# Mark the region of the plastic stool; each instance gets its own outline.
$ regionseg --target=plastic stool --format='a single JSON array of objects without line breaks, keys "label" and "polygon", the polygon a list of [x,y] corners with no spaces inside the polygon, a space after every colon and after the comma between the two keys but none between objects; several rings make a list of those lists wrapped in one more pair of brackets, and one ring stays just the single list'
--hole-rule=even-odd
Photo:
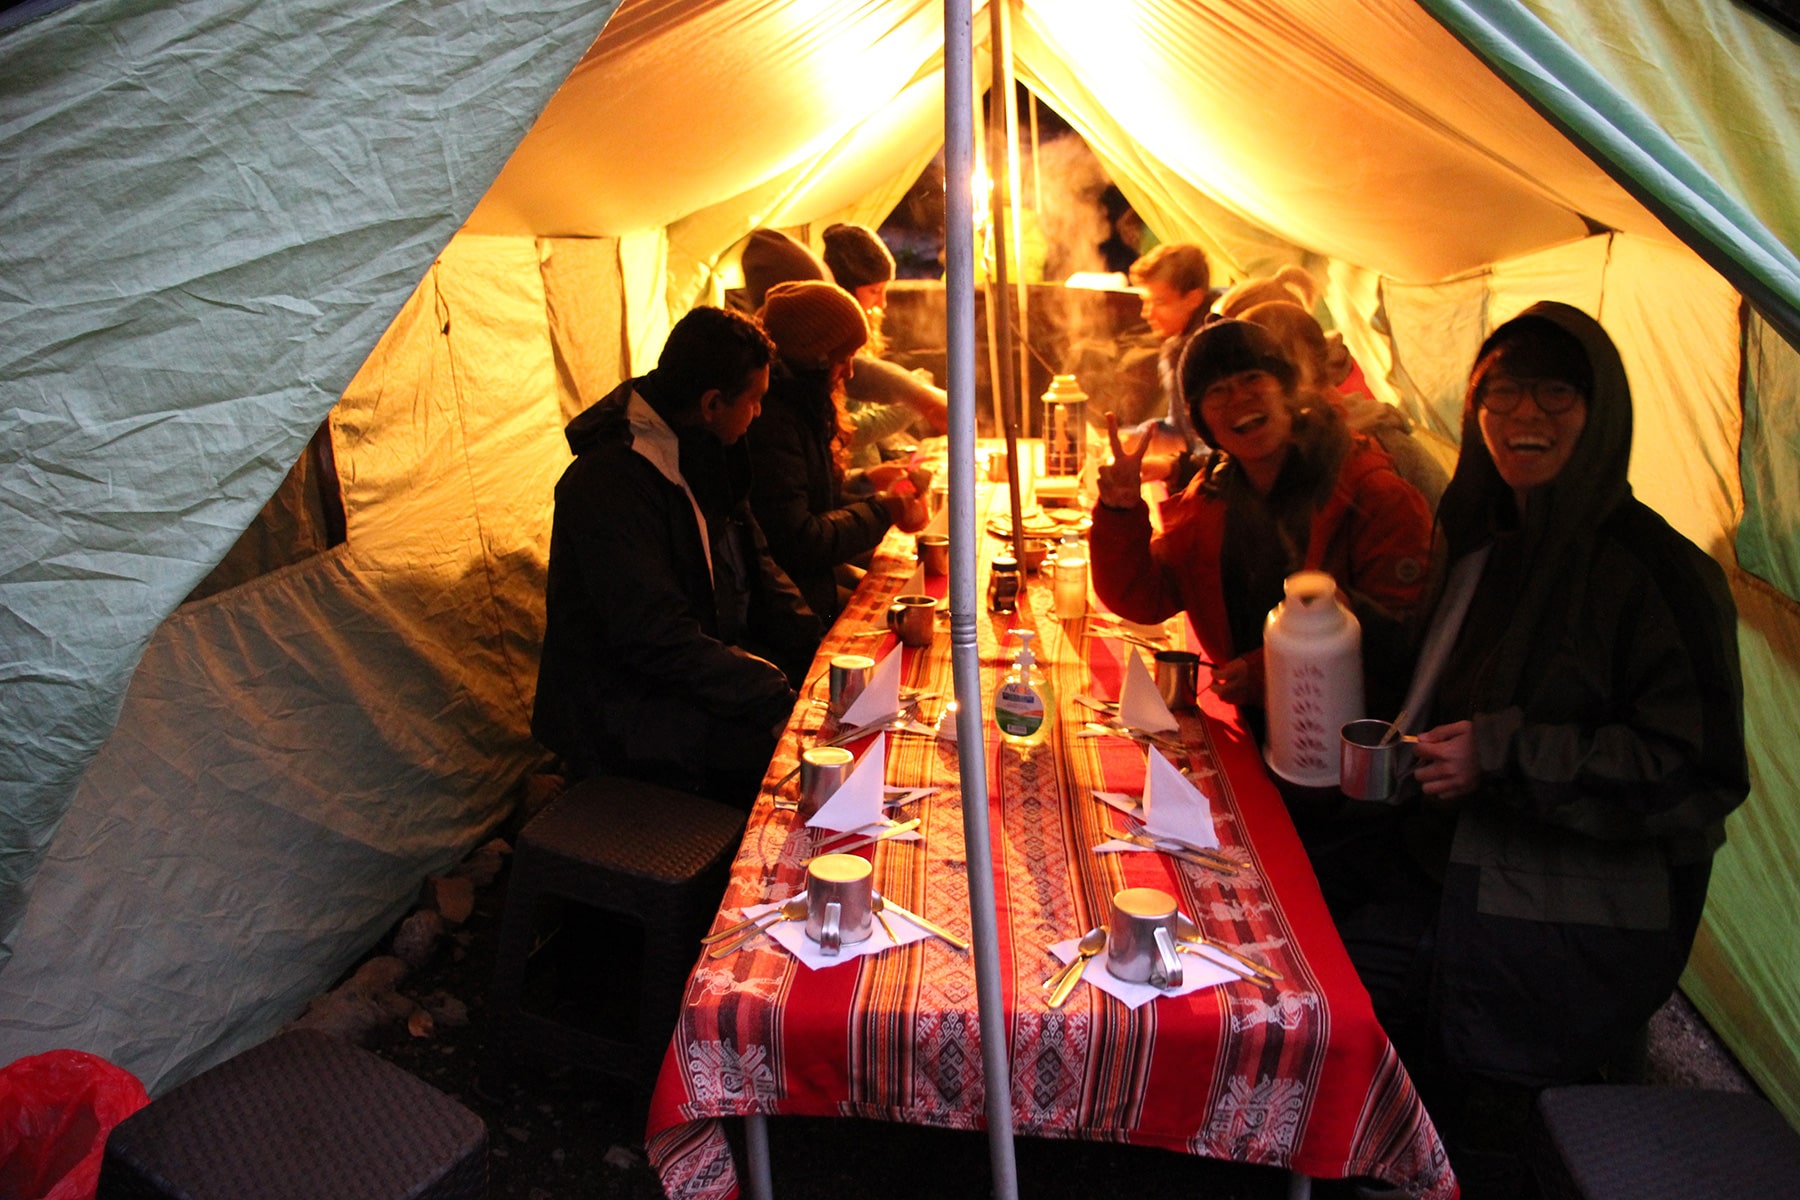
[{"label": "plastic stool", "polygon": [[[716,912],[746,820],[744,813],[698,796],[625,778],[597,777],[576,784],[541,811],[520,833],[512,862],[489,1003],[489,1037],[485,1075],[492,1080],[521,1060],[578,1065],[648,1086],[654,1082],[678,1016],[687,975],[698,953],[698,940]],[[610,933],[604,944],[582,949],[582,962],[593,972],[589,985],[557,1014],[527,1006],[527,974],[547,909],[558,899],[590,906]]]},{"label": "plastic stool", "polygon": [[451,1098],[371,1053],[312,1029],[286,1032],[193,1078],[115,1126],[107,1142],[97,1192],[99,1200],[472,1200],[485,1197],[487,1188],[487,1134],[482,1119]]},{"label": "plastic stool", "polygon": [[1535,1163],[1540,1186],[1547,1200],[1704,1200],[1711,1197],[1741,1199],[1800,1195],[1800,1137],[1764,1099],[1749,1093],[1631,1085],[1553,1087],[1540,1094],[1537,1105],[1546,1141]]}]

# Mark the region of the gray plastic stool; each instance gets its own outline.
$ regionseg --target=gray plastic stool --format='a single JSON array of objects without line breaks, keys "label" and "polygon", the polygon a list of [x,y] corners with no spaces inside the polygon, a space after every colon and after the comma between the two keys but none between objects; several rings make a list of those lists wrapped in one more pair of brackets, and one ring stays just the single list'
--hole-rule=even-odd
[{"label": "gray plastic stool", "polygon": [[97,1200],[463,1200],[481,1200],[487,1193],[487,1134],[482,1119],[451,1098],[371,1053],[312,1029],[286,1032],[186,1082],[117,1125],[106,1142]]},{"label": "gray plastic stool", "polygon": [[1800,1136],[1763,1098],[1747,1093],[1645,1086],[1598,1085],[1551,1088],[1537,1099],[1546,1143],[1536,1158],[1538,1180],[1546,1200],[1740,1200],[1800,1196]]},{"label": "gray plastic stool", "polygon": [[[484,1077],[494,1081],[521,1061],[580,1066],[629,1079],[646,1088],[654,1082],[676,1021],[688,972],[697,957],[698,941],[716,912],[747,817],[743,812],[691,794],[624,778],[598,777],[579,782],[544,808],[520,833],[511,866],[489,1006],[489,1035]],[[586,990],[554,1012],[527,1004],[526,974],[547,918],[562,900],[585,905],[618,933],[603,945],[584,948],[583,961],[592,973]]]}]

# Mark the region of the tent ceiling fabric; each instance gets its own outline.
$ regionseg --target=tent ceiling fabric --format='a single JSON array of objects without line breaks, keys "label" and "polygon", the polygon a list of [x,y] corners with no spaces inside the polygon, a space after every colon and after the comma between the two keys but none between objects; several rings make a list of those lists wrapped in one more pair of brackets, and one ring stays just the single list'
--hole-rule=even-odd
[{"label": "tent ceiling fabric", "polygon": [[625,5],[553,99],[468,224],[471,232],[563,236],[613,236],[665,226],[731,199],[806,163],[867,120],[874,143],[865,154],[910,157],[914,149],[892,144],[902,139],[941,141],[941,83],[934,103],[928,99],[923,122],[914,103],[912,120],[875,119],[942,50],[942,5],[925,0],[854,4],[806,3],[769,4],[764,0],[642,0]]},{"label": "tent ceiling fabric", "polygon": [[[1056,101],[1092,109],[1064,113],[1079,126],[1126,128],[1141,150],[1219,204],[1296,245],[1400,278],[1431,280],[1587,234],[1587,221],[1672,241],[1662,226],[1411,0],[1360,0],[1351,14],[1342,0],[1221,0],[1112,6],[1077,0],[1025,0],[1017,49],[1023,74],[1080,81]],[[851,6],[643,0],[625,5],[545,111],[468,224],[472,232],[606,237],[661,226],[745,195],[830,151],[831,172],[809,188],[786,180],[751,219],[790,226],[822,218],[941,140],[941,36],[936,5],[912,1]],[[621,188],[621,163],[655,183]]]}]

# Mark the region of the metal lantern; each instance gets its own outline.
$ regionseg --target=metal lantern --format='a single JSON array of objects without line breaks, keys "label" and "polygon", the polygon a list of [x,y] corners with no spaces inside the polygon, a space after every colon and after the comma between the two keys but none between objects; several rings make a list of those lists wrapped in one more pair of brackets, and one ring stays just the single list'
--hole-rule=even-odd
[{"label": "metal lantern", "polygon": [[1070,477],[1080,475],[1086,439],[1086,403],[1088,398],[1073,374],[1059,374],[1054,376],[1048,389],[1041,398],[1045,406],[1043,426],[1044,456],[1044,473],[1048,476]]}]

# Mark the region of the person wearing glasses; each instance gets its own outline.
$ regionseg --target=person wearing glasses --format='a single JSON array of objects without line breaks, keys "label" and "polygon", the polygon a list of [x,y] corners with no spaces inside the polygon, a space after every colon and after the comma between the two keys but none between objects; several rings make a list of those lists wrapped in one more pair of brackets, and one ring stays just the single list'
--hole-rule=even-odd
[{"label": "person wearing glasses", "polygon": [[1725,817],[1746,798],[1748,783],[1734,605],[1721,567],[1633,496],[1627,479],[1633,407],[1621,356],[1597,321],[1564,303],[1540,303],[1499,327],[1480,349],[1464,404],[1460,457],[1437,511],[1445,565],[1413,688],[1417,794],[1402,813],[1392,861],[1373,865],[1364,904],[1335,915],[1354,963],[1447,1139],[1459,1176],[1500,1152],[1471,1141],[1463,1106],[1480,1109],[1482,1130],[1507,1128],[1494,1113],[1526,1114],[1535,1088],[1610,1077],[1637,1052],[1648,1019],[1672,993],[1694,939]]}]

